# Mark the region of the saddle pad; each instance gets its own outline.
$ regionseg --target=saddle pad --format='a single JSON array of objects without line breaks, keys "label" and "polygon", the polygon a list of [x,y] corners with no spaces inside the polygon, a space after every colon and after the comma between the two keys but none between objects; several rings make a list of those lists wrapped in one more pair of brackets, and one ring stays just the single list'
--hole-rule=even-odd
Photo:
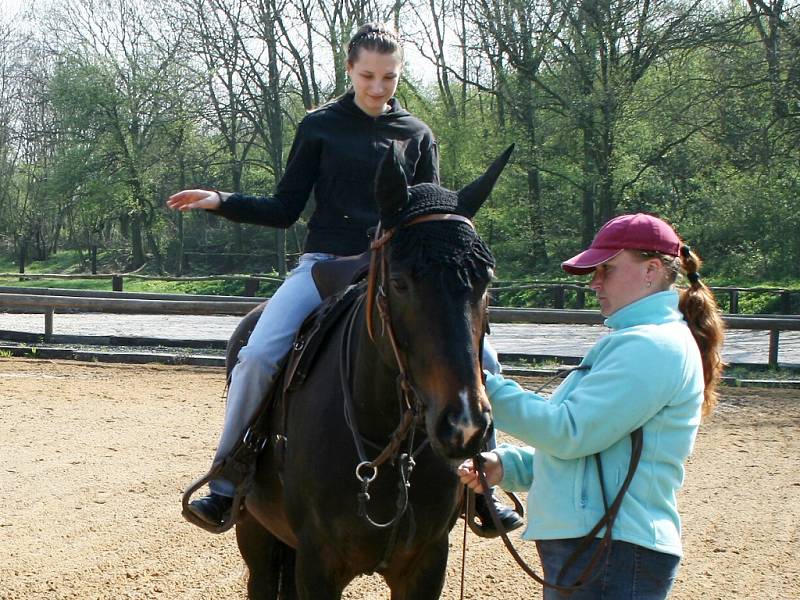
[{"label": "saddle pad", "polygon": [[319,351],[327,338],[328,334],[352,306],[364,290],[366,286],[362,283],[357,285],[352,285],[339,294],[329,298],[314,311],[304,322],[296,335],[293,347],[288,357],[283,379],[283,391],[294,391],[302,386]]}]

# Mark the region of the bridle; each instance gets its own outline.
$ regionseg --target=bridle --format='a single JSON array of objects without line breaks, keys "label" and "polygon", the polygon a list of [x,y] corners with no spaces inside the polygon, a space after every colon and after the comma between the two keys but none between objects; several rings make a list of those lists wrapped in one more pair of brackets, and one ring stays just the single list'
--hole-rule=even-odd
[{"label": "bridle", "polygon": [[[414,456],[427,446],[427,441],[414,450],[414,432],[423,415],[423,406],[410,375],[406,360],[398,345],[392,319],[386,286],[389,278],[389,262],[386,250],[389,242],[399,229],[427,222],[442,221],[463,223],[469,225],[474,231],[474,224],[466,217],[451,213],[434,213],[416,217],[384,230],[379,222],[370,246],[371,251],[364,308],[367,332],[371,340],[375,341],[376,332],[373,316],[376,304],[382,331],[388,338],[398,371],[397,382],[398,393],[402,400],[402,416],[388,443],[380,451],[376,459],[368,460],[365,450],[365,439],[358,433],[350,384],[350,355],[357,310],[351,311],[345,329],[340,357],[340,376],[345,408],[345,417],[352,432],[359,459],[355,474],[362,487],[359,496],[359,514],[371,525],[378,528],[392,528],[385,554],[378,568],[385,565],[395,541],[400,519],[408,508],[408,492],[410,475],[414,465]],[[390,460],[398,465],[400,479],[398,483],[399,495],[397,499],[395,515],[388,521],[383,523],[376,522],[369,516],[366,504],[370,500],[369,485],[377,476],[379,467]],[[397,457],[405,441],[407,450]]]},{"label": "bridle", "polygon": [[388,337],[399,373],[397,379],[397,385],[405,406],[404,414],[391,442],[376,459],[368,463],[371,468],[375,469],[397,451],[397,444],[392,442],[399,432],[405,435],[421,414],[422,406],[407,367],[407,362],[398,345],[392,320],[386,287],[389,276],[388,256],[386,250],[388,243],[399,229],[423,223],[439,221],[465,223],[474,230],[474,225],[470,219],[464,216],[452,213],[433,213],[413,218],[394,227],[384,230],[380,221],[377,227],[370,247],[371,253],[367,281],[365,316],[367,332],[371,340],[375,342],[375,327],[373,321],[374,306],[377,305],[382,330]]}]

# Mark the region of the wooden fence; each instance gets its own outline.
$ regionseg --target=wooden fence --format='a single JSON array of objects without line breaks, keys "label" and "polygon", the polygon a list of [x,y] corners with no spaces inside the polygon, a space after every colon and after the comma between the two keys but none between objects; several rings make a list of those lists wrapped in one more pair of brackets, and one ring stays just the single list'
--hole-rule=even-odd
[{"label": "wooden fence", "polygon": [[[60,311],[124,314],[244,315],[264,299],[233,297],[193,296],[178,294],[131,294],[105,293],[105,297],[99,297],[96,292],[29,288],[26,293],[12,293],[19,288],[0,288],[0,311],[23,310],[43,312],[45,320],[45,342],[53,336],[55,312]],[[494,323],[594,325],[605,321],[599,312],[590,310],[538,309],[490,307],[490,320]],[[768,362],[770,366],[778,366],[780,335],[781,331],[800,331],[800,317],[784,315],[780,316],[768,315],[724,315],[724,322],[729,329],[770,331]]]},{"label": "wooden fence", "polygon": [[219,281],[229,281],[242,282],[244,286],[244,296],[252,297],[256,295],[261,281],[281,283],[285,278],[273,275],[219,275],[197,276],[156,276],[133,274],[39,274],[0,273],[0,279],[37,280],[109,280],[111,284],[111,290],[115,292],[122,292],[124,288],[124,280],[163,281],[180,282]]},{"label": "wooden fence", "polygon": [[[69,280],[110,280],[112,292],[123,292],[125,279],[134,280],[184,282],[213,281],[230,281],[241,282],[244,287],[243,297],[255,297],[262,282],[282,282],[283,278],[273,275],[216,275],[188,277],[140,275],[135,273],[115,274],[34,274],[0,273],[0,279],[32,280],[36,279]],[[556,309],[564,309],[569,303],[577,309],[585,309],[587,294],[592,294],[585,282],[553,281],[535,281],[503,282],[497,281],[490,291],[495,297],[501,297],[505,294],[530,290],[542,290],[549,296],[548,304]],[[739,314],[739,306],[740,296],[744,294],[767,294],[779,297],[779,313],[784,315],[795,314],[794,306],[800,306],[800,290],[781,288],[757,287],[752,288],[740,287],[724,287],[712,286],[710,288],[727,309],[728,314]]]},{"label": "wooden fence", "polygon": [[[552,307],[558,309],[566,308],[568,299],[572,296],[573,304],[578,310],[586,307],[586,294],[593,294],[587,284],[582,282],[539,281],[535,282],[512,284],[504,284],[496,283],[490,290],[495,297],[501,296],[506,293],[540,289],[549,293]],[[780,314],[788,315],[794,313],[794,306],[800,303],[794,298],[800,298],[800,290],[781,288],[753,287],[755,288],[710,286],[711,290],[728,310],[728,314],[739,314],[739,302],[741,294],[767,294],[779,297]]]}]

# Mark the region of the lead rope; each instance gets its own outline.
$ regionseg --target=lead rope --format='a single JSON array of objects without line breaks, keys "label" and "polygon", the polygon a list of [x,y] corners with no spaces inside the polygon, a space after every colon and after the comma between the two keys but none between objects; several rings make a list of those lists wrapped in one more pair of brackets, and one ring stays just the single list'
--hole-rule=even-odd
[{"label": "lead rope", "polygon": [[465,588],[465,578],[466,556],[468,521],[470,496],[465,485],[462,488],[462,498],[461,503],[463,503],[465,512],[464,519],[464,527],[462,541],[462,560],[460,584],[460,600],[464,600]]},{"label": "lead rope", "polygon": [[599,532],[605,527],[606,531],[601,539],[600,544],[587,565],[579,575],[573,584],[568,586],[551,583],[546,581],[541,577],[526,563],[513,546],[500,520],[495,507],[489,500],[489,489],[485,474],[481,465],[483,459],[479,454],[473,459],[478,477],[482,487],[492,519],[502,538],[504,544],[519,566],[532,578],[543,586],[556,590],[564,594],[569,595],[596,577],[599,572],[589,577],[591,572],[610,546],[612,540],[611,535],[613,525],[625,494],[630,484],[639,462],[641,455],[643,443],[643,435],[641,427],[630,433],[632,454],[627,475],[620,489],[606,514],[599,520],[588,534],[582,538],[581,544],[567,561],[557,577],[558,581],[566,568],[572,564],[588,547]]},{"label": "lead rope", "polygon": [[[531,568],[518,553],[513,546],[490,498],[489,487],[482,467],[483,459],[479,453],[473,460],[474,464],[492,520],[500,533],[504,545],[520,567],[532,578],[542,586],[556,590],[568,596],[596,577],[597,573],[589,577],[598,562],[610,547],[612,540],[611,536],[613,525],[625,494],[630,484],[639,462],[643,445],[643,433],[641,427],[631,432],[631,457],[626,477],[615,499],[609,508],[603,479],[602,465],[599,454],[595,455],[606,512],[587,535],[583,539],[579,548],[569,557],[557,576],[555,584],[548,582]],[[573,584],[568,586],[558,584],[566,570],[589,546],[604,526],[606,530],[598,547],[587,565],[578,576]],[[591,365],[581,365],[572,368],[560,370],[537,389],[535,393],[540,392],[557,378],[564,378],[573,371],[590,369]],[[462,552],[461,600],[464,598],[464,591],[466,544],[466,523]],[[469,511],[470,499],[471,494],[467,493],[466,510]]]},{"label": "lead rope", "polygon": [[[464,527],[462,539],[462,562],[460,578],[460,600],[464,600],[465,588],[466,555],[467,539],[467,534],[470,517],[474,512],[474,494],[470,494],[466,485],[462,486],[462,498],[461,503],[464,507]],[[576,367],[558,370],[555,375],[544,382],[534,393],[539,393],[549,385],[557,378],[564,378],[573,371],[578,370],[588,370],[590,366],[580,365]],[[483,352],[482,352],[485,336],[481,337],[481,352],[480,357],[482,365]],[[605,504],[605,490],[603,490]]]}]

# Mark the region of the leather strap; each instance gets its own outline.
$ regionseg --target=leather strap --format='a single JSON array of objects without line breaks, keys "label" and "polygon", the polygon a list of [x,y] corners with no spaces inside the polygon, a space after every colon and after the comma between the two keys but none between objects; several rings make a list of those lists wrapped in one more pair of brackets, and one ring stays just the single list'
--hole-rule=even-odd
[{"label": "leather strap", "polygon": [[514,548],[491,500],[491,494],[482,465],[483,459],[478,455],[473,459],[486,502],[495,527],[500,531],[503,542],[509,552],[523,571],[542,586],[556,590],[566,595],[572,594],[594,578],[590,576],[600,560],[610,548],[612,540],[612,529],[623,499],[628,489],[640,461],[643,444],[643,434],[641,426],[631,433],[631,457],[626,477],[613,502],[606,512],[590,531],[582,538],[579,546],[565,563],[557,577],[557,583],[566,571],[589,547],[599,532],[605,527],[605,532],[598,546],[587,565],[571,585],[548,582],[531,568]]}]

